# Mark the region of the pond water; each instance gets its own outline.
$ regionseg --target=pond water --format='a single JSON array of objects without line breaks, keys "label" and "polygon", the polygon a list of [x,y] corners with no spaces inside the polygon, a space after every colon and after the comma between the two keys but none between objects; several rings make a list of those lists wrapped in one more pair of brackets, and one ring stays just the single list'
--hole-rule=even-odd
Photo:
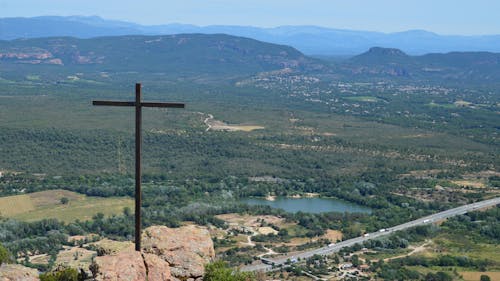
[{"label": "pond water", "polygon": [[358,213],[372,213],[370,208],[333,198],[320,198],[316,197],[312,198],[299,198],[277,197],[273,202],[262,198],[246,198],[241,200],[241,202],[251,205],[267,205],[276,208],[282,209],[288,212],[293,213],[300,211],[307,213],[339,212]]}]

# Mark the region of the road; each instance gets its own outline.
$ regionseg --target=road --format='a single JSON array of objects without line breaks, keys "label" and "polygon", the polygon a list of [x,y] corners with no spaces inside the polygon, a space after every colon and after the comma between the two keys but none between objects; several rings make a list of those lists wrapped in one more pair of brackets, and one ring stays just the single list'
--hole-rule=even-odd
[{"label": "road", "polygon": [[[281,256],[274,259],[265,259],[270,263],[274,263],[275,266],[283,265],[289,260],[303,259],[311,257],[314,255],[329,255],[333,253],[338,252],[343,248],[352,246],[358,243],[360,244],[367,240],[374,239],[391,234],[396,231],[404,230],[416,226],[428,224],[455,216],[464,214],[468,212],[483,208],[490,207],[500,204],[500,197],[478,202],[451,209],[415,220],[399,225],[362,236],[343,241],[331,246],[327,246],[291,255]],[[260,264],[249,265],[241,268],[242,271],[269,271],[273,269],[271,264],[260,263]]]}]

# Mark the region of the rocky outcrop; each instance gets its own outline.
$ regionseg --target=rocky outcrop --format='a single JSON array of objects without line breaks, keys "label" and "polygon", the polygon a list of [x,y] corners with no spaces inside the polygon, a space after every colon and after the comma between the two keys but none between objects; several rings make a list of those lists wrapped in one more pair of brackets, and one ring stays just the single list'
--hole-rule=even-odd
[{"label": "rocky outcrop", "polygon": [[201,278],[204,273],[204,265],[211,261],[215,256],[213,242],[207,229],[199,226],[190,225],[179,228],[170,228],[163,226],[153,226],[146,229],[143,234],[142,239],[142,251],[147,254],[152,254],[158,256],[169,264],[172,276],[184,280],[192,278],[194,279]]},{"label": "rocky outcrop", "polygon": [[96,277],[96,281],[142,281],[146,280],[157,281],[171,281],[171,279],[169,264],[157,256],[149,254],[144,254],[131,250],[127,250],[112,256],[103,256],[95,258],[95,264],[97,265],[98,273]]},{"label": "rocky outcrop", "polygon": [[15,264],[2,264],[0,267],[0,281],[39,281],[38,272],[36,269],[28,268],[21,265]]},{"label": "rocky outcrop", "polygon": [[148,280],[161,281],[190,280],[201,279],[204,273],[204,265],[209,262],[215,257],[215,253],[212,240],[207,229],[203,227],[190,225],[179,228],[170,228],[163,226],[155,226],[145,229],[142,236],[142,252],[140,253],[128,248],[115,254],[111,255],[96,257],[95,262],[98,271],[96,280],[101,281],[119,281],[123,280],[130,281]]},{"label": "rocky outcrop", "polygon": [[142,256],[139,252],[131,251],[125,251],[112,256],[104,256],[96,257],[94,262],[97,264],[98,272],[95,280],[102,281],[116,281],[120,280],[127,281],[138,281],[147,279],[147,271]]}]

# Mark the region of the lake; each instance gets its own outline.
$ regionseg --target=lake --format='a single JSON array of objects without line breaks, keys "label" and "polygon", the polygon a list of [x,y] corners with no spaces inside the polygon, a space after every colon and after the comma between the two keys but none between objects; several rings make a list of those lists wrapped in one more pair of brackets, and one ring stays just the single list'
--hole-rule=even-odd
[{"label": "lake", "polygon": [[246,203],[250,205],[267,205],[276,208],[282,209],[288,212],[293,213],[300,211],[307,213],[339,212],[358,213],[371,213],[371,208],[366,207],[333,198],[320,198],[316,197],[310,198],[298,198],[278,197],[273,201],[266,200],[262,198],[249,198],[241,199],[241,203]]}]

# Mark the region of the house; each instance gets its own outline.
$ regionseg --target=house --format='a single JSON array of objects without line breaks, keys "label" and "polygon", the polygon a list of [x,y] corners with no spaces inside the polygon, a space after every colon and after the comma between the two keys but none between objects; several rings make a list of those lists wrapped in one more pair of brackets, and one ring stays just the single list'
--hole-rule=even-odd
[{"label": "house", "polygon": [[366,264],[363,264],[358,267],[361,271],[367,272],[365,271],[369,271],[370,267],[370,266]]},{"label": "house", "polygon": [[349,269],[353,267],[353,264],[351,263],[343,263],[345,264],[340,264],[339,269],[344,270]]}]

